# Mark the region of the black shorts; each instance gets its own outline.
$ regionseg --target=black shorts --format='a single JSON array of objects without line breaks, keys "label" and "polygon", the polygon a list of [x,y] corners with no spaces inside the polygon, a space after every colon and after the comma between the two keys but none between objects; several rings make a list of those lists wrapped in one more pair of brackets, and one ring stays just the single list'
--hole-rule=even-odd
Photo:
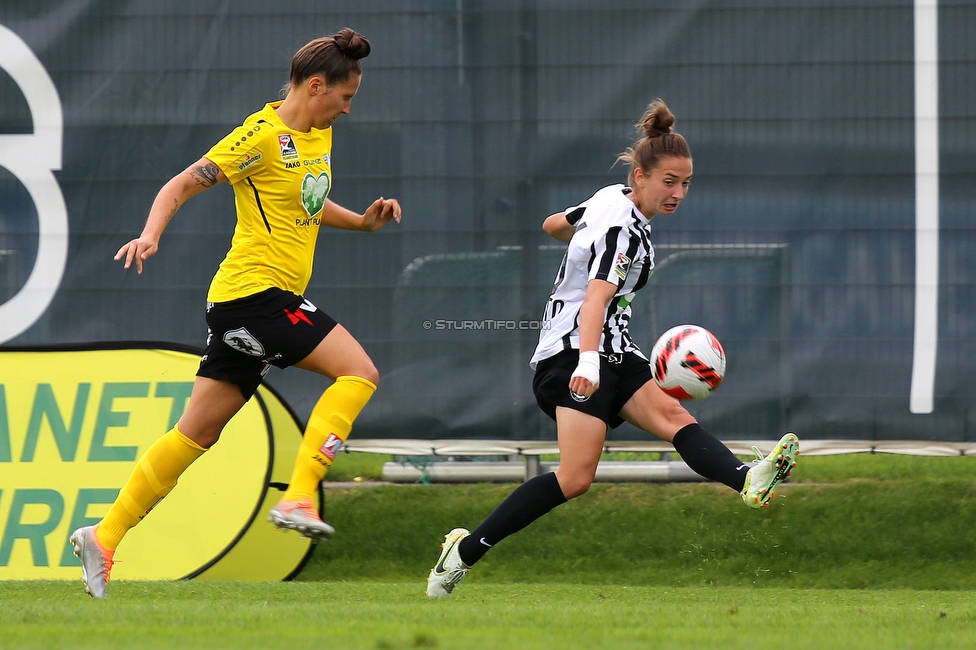
[{"label": "black shorts", "polygon": [[208,329],[207,346],[196,375],[237,384],[246,400],[254,394],[271,365],[283,368],[296,364],[309,355],[337,324],[330,316],[316,307],[302,296],[275,288],[270,288],[250,296],[221,303],[208,303],[206,318]]},{"label": "black shorts", "polygon": [[551,357],[538,362],[532,385],[538,405],[551,419],[556,420],[556,407],[563,406],[594,416],[605,422],[611,428],[616,428],[625,421],[619,415],[622,408],[639,389],[652,378],[648,360],[632,352],[610,355],[600,353],[600,385],[594,394],[582,403],[571,396],[569,388],[570,379],[579,362],[579,350],[572,349],[563,351]]}]

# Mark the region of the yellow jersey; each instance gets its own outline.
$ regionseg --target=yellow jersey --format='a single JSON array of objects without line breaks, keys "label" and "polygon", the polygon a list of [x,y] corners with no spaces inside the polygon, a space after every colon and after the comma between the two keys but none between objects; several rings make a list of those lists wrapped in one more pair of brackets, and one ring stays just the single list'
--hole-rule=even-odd
[{"label": "yellow jersey", "polygon": [[292,130],[284,125],[274,110],[282,102],[273,102],[248,117],[243,124],[212,147],[204,156],[225,174],[234,189],[237,221],[231,247],[211,282],[207,298],[211,302],[223,302],[248,296],[272,287],[303,295],[310,279],[317,236],[321,222],[321,213],[331,187],[332,176],[331,167],[332,129],[313,129],[306,133]]}]

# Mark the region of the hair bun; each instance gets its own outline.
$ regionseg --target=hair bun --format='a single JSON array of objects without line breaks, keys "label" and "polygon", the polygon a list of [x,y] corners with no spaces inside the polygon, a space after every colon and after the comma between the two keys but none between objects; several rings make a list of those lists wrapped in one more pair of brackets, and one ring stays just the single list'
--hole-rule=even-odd
[{"label": "hair bun", "polygon": [[342,29],[333,36],[334,43],[339,50],[347,57],[354,60],[358,60],[364,58],[369,55],[371,48],[368,39],[364,36],[347,27]]},{"label": "hair bun", "polygon": [[675,117],[664,102],[660,99],[656,99],[647,108],[641,120],[636,126],[646,137],[651,138],[659,137],[666,134],[673,132],[673,126],[675,122]]}]

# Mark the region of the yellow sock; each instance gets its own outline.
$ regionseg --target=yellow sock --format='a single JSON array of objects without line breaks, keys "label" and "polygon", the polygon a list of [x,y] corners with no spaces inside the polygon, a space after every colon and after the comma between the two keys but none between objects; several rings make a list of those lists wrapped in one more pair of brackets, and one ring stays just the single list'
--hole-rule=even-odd
[{"label": "yellow sock", "polygon": [[375,385],[367,380],[354,376],[340,376],[323,394],[311,413],[298,454],[289,486],[283,497],[284,500],[294,501],[311,498],[345,440],[350,434],[353,422],[376,389]]},{"label": "yellow sock", "polygon": [[99,543],[107,549],[115,550],[125,534],[133,527],[163,498],[176,486],[179,476],[198,458],[206,451],[179,431],[175,426],[146,450],[107,514],[95,530]]}]

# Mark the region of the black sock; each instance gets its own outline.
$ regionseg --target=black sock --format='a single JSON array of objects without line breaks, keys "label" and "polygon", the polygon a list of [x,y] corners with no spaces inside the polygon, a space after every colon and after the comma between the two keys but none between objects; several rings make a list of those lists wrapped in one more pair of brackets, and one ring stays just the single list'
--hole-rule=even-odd
[{"label": "black sock", "polygon": [[673,445],[684,461],[690,468],[703,477],[722,483],[737,491],[741,491],[744,485],[746,474],[751,467],[750,463],[745,463],[737,457],[720,441],[696,423],[684,427],[674,435]]},{"label": "black sock", "polygon": [[466,565],[471,566],[483,557],[488,550],[506,537],[519,531],[557,506],[567,501],[554,474],[550,472],[533,478],[521,485],[513,492],[466,538],[457,547],[461,559]]}]

